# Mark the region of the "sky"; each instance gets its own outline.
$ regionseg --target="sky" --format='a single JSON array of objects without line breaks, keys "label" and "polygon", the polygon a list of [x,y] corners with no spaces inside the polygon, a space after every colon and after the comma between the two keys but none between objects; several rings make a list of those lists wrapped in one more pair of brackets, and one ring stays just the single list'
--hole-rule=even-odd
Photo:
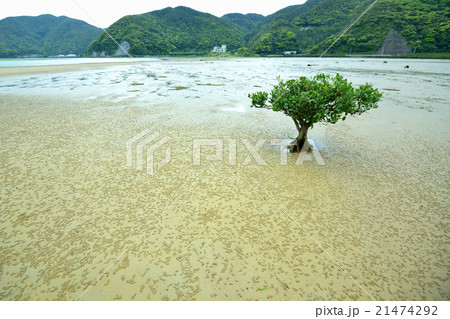
[{"label": "sky", "polygon": [[57,16],[64,15],[73,18],[83,20],[95,26],[104,28],[126,15],[144,13],[165,8],[169,6],[175,7],[180,5],[190,7],[196,10],[213,14],[220,17],[228,13],[256,13],[268,15],[290,5],[301,4],[307,0],[227,0],[220,1],[190,0],[127,0],[123,1],[105,0],[9,0],[2,3],[0,11],[0,19],[11,16],[20,16],[24,15],[35,16],[48,13]]}]

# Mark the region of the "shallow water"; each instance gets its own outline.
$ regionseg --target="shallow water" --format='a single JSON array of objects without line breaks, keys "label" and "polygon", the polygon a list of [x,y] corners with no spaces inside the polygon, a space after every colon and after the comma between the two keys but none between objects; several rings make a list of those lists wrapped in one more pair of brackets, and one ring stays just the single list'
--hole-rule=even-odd
[{"label": "shallow water", "polygon": [[[0,159],[0,237],[0,299],[9,300],[322,300],[448,300],[450,288],[448,274],[448,229],[449,87],[450,63],[445,61],[418,60],[306,59],[183,59],[144,62],[140,65],[120,65],[97,68],[83,68],[75,72],[4,77],[0,81],[1,140]],[[296,166],[297,155],[287,154],[288,166],[280,165],[280,150],[268,140],[294,137],[297,130],[288,118],[270,111],[250,109],[247,93],[270,89],[279,74],[283,78],[322,73],[341,73],[355,84],[371,82],[385,94],[379,109],[335,125],[318,125],[310,133],[326,165],[319,166],[313,157]],[[145,128],[170,138],[171,161],[152,175],[126,167],[126,141]],[[202,166],[193,165],[193,139],[223,139],[223,161],[208,161],[203,155],[216,151],[210,146],[203,148]],[[258,153],[267,165],[259,166],[245,146],[246,139],[254,146],[261,138],[267,140]],[[236,165],[230,165],[229,144],[237,146]],[[156,162],[165,157],[164,149],[156,151]]]},{"label": "shallow water", "polygon": [[159,61],[164,59],[162,58],[20,58],[18,59],[0,59],[0,67],[16,67],[39,66],[66,65],[80,64],[91,63],[95,64],[110,63],[137,62],[146,61],[144,62],[155,61]]}]

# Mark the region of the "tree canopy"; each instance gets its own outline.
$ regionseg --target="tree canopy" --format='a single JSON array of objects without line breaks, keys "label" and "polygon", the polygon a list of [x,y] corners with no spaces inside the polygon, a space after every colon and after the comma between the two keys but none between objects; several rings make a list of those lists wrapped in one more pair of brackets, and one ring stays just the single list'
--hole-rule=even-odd
[{"label": "tree canopy", "polygon": [[299,133],[295,149],[293,150],[300,151],[306,141],[308,129],[317,123],[321,122],[334,124],[341,120],[345,120],[348,116],[361,114],[371,109],[377,108],[382,94],[369,83],[356,88],[346,79],[342,76],[338,74],[334,77],[323,74],[319,74],[310,79],[304,76],[299,78],[285,81],[279,80],[278,85],[275,85],[271,92],[258,92],[248,95],[252,100],[252,107],[270,109],[276,112],[281,112],[292,118]]},{"label": "tree canopy", "polygon": [[0,21],[0,57],[12,57],[29,55],[34,54],[45,56],[64,54],[85,54],[87,46],[101,33],[101,29],[97,28],[82,21],[62,16],[58,17],[48,14],[35,17],[23,16],[6,18]]},{"label": "tree canopy", "polygon": [[[450,52],[450,0],[379,0],[376,4],[337,42],[329,52],[334,54],[359,53],[375,53],[382,45],[384,39],[391,28],[399,32],[406,40],[408,45],[420,53],[439,52]],[[263,53],[279,53],[286,50],[295,50],[305,53],[320,54],[334,42],[350,24],[356,20],[375,0],[308,0],[305,4],[289,7],[281,10],[268,17],[264,23],[260,25],[257,35],[250,42],[248,47],[256,51],[267,50]],[[278,45],[267,46],[268,39],[277,39],[277,33],[289,31],[295,34],[296,47],[292,49],[292,42],[275,41]]]},{"label": "tree canopy", "polygon": [[[209,14],[196,11],[186,7],[169,8],[138,15],[127,16],[116,22],[106,30],[119,44],[126,40],[130,45],[130,55],[163,55],[179,51],[205,52],[212,50],[214,46],[226,45],[230,48],[237,49],[245,45],[244,37],[237,27],[231,23]],[[104,33],[88,47],[88,53],[105,51],[106,54],[111,55],[118,50],[117,45],[107,34]]]},{"label": "tree canopy", "polygon": [[[418,53],[441,52],[450,52],[450,0],[379,0],[358,22],[331,48],[330,53],[348,53],[351,49],[353,53],[375,53],[381,46],[385,37],[391,28],[396,29],[406,40],[408,45]],[[300,26],[311,26],[322,21],[326,23],[325,13],[314,18],[313,14],[307,19],[296,19],[296,24]],[[320,53],[338,38],[339,33],[334,33],[321,43],[311,48],[310,53]],[[356,10],[362,6],[354,6]]]}]

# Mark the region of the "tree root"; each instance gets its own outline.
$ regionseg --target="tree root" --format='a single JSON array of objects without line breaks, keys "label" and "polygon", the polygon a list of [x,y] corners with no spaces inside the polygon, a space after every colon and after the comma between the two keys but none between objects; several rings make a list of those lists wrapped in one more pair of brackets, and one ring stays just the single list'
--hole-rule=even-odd
[{"label": "tree root", "polygon": [[299,153],[303,150],[304,151],[309,152],[313,150],[313,146],[306,140],[303,144],[297,142],[297,140],[293,140],[289,146],[288,147],[290,153]]}]

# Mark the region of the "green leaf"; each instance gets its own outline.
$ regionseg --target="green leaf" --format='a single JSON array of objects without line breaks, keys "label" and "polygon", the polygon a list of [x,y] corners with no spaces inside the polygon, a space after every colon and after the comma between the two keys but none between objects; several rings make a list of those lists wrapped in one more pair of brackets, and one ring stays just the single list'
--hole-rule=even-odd
[{"label": "green leaf", "polygon": [[[301,78],[285,81],[279,80],[278,85],[275,85],[271,92],[258,92],[248,95],[252,100],[252,106],[257,107],[271,107],[274,112],[281,112],[301,122],[312,124],[320,122],[337,123],[340,119],[346,120],[348,115],[361,114],[371,109],[378,107],[378,102],[382,99],[382,94],[370,84],[365,84],[359,88],[355,88],[342,76],[338,74],[334,77],[323,74],[319,74],[312,78],[300,77]],[[266,105],[269,100],[270,105]]]}]

